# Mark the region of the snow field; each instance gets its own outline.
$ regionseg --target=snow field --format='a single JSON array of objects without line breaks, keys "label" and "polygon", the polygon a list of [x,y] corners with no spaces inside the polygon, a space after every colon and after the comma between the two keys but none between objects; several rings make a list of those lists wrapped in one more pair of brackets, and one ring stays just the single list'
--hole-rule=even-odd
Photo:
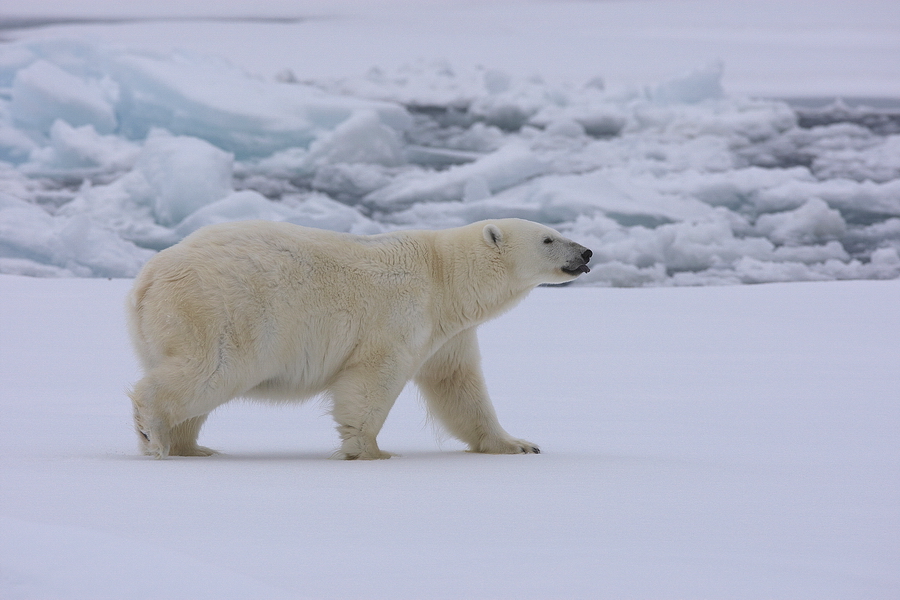
[{"label": "snow field", "polygon": [[124,334],[122,304],[129,280],[2,278],[0,292],[0,329],[2,378],[0,526],[7,544],[0,545],[0,595],[10,598],[157,598],[179,588],[195,598],[342,598],[363,593],[368,598],[597,598],[652,597],[891,598],[900,590],[896,567],[900,559],[896,430],[900,417],[896,400],[900,288],[896,282],[852,282],[641,290],[539,288],[519,307],[481,330],[486,378],[506,429],[542,444],[538,456],[485,456],[463,453],[457,441],[436,439],[413,388],[401,395],[380,437],[380,446],[401,455],[385,462],[355,463],[328,460],[338,441],[323,404],[277,407],[235,402],[214,413],[200,441],[224,452],[218,458],[155,460],[137,456],[125,388],[139,376]]}]

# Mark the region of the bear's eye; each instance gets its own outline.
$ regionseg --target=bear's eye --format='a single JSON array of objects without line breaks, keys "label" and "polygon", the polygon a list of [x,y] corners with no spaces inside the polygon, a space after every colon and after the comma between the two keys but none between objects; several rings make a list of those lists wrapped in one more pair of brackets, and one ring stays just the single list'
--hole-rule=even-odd
[{"label": "bear's eye", "polygon": [[544,244],[551,244],[553,241],[553,239],[549,237],[545,237],[543,241]]}]

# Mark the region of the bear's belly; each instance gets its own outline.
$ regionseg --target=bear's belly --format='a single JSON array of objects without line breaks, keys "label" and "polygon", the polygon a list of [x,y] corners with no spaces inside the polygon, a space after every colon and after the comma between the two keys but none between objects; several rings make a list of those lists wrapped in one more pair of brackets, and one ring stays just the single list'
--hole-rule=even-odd
[{"label": "bear's belly", "polygon": [[320,337],[301,336],[297,339],[309,340],[306,344],[300,342],[275,344],[271,347],[262,346],[258,355],[250,360],[250,379],[244,380],[252,386],[244,395],[249,397],[282,401],[300,401],[326,391],[343,369],[352,356],[354,347],[358,346],[358,340],[344,331],[332,330]]},{"label": "bear's belly", "polygon": [[288,377],[276,376],[263,381],[245,393],[244,396],[255,399],[261,400],[284,401],[303,401],[321,393],[327,389],[327,381],[309,381],[298,381]]}]

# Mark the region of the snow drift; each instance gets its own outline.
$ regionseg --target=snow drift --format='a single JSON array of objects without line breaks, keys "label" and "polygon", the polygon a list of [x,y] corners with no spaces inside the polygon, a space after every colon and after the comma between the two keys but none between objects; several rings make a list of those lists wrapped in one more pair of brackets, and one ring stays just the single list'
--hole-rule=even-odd
[{"label": "snow drift", "polygon": [[900,274],[900,121],[895,113],[835,106],[818,112],[796,109],[782,102],[729,96],[722,87],[720,62],[642,89],[608,91],[598,77],[580,85],[552,85],[536,77],[520,80],[492,68],[458,72],[448,65],[418,64],[392,74],[376,68],[359,78],[300,82],[288,71],[270,82],[243,72],[223,60],[187,53],[161,54],[68,41],[53,40],[4,45],[0,55],[0,272],[44,276],[133,276],[148,257],[207,223],[252,218],[275,219],[355,233],[454,226],[489,217],[521,217],[546,223],[593,249],[597,266],[579,285],[695,285],[776,281],[897,278]]}]

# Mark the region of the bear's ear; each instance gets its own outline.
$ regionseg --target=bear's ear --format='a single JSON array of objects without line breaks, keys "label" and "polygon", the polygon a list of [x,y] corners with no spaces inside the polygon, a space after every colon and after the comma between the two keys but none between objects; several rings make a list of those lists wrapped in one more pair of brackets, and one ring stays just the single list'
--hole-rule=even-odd
[{"label": "bear's ear", "polygon": [[493,224],[487,224],[483,230],[483,236],[486,243],[490,246],[499,248],[503,240],[503,233],[497,225]]}]

